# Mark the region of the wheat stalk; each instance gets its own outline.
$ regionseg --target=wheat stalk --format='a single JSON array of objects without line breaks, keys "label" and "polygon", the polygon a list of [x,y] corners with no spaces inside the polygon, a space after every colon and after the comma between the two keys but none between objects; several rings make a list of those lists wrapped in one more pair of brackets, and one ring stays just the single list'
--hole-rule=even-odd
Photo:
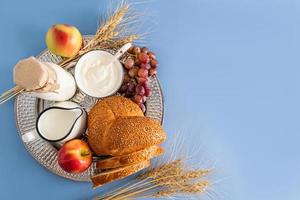
[{"label": "wheat stalk", "polygon": [[172,169],[182,166],[183,162],[180,158],[169,163],[161,165],[161,166],[154,168],[148,171],[136,178],[140,179],[147,178],[145,177],[155,178],[161,175],[165,175],[164,174]]},{"label": "wheat stalk", "polygon": [[83,47],[74,57],[68,58],[64,60],[59,63],[62,67],[66,67],[69,63],[79,58],[86,53],[93,50],[102,49],[117,49],[127,43],[131,43],[136,40],[140,38],[139,34],[133,32],[135,31],[130,31],[134,25],[132,24],[138,20],[134,19],[138,17],[135,14],[130,12],[130,8],[129,4],[124,4],[122,3],[120,8],[116,10],[113,14],[108,17],[97,30],[93,38],[86,44]]},{"label": "wheat stalk", "polygon": [[139,36],[137,35],[131,35],[120,39],[110,40],[104,42],[98,45],[97,48],[106,49],[117,49],[121,48],[124,44],[131,43],[139,38]]},{"label": "wheat stalk", "polygon": [[125,5],[118,10],[97,30],[95,35],[93,39],[79,52],[80,55],[84,54],[86,52],[90,51],[94,47],[100,44],[105,41],[110,41],[119,34],[116,30],[117,27],[124,18],[125,14],[128,12],[129,6],[130,5]]},{"label": "wheat stalk", "polygon": [[156,197],[164,197],[169,196],[180,193],[187,194],[191,194],[195,193],[204,192],[207,187],[209,186],[209,182],[207,181],[203,181],[193,184],[186,184],[182,186],[181,185],[181,189],[175,188],[174,190],[174,188],[166,190],[162,190],[158,192],[153,196]]},{"label": "wheat stalk", "polygon": [[121,200],[139,197],[161,197],[177,195],[190,195],[204,192],[209,185],[209,181],[205,180],[201,180],[209,173],[209,170],[203,169],[192,169],[186,165],[182,159],[179,159],[163,164],[145,172],[137,177],[129,184],[127,184],[103,196],[96,197],[95,199],[117,200]]}]

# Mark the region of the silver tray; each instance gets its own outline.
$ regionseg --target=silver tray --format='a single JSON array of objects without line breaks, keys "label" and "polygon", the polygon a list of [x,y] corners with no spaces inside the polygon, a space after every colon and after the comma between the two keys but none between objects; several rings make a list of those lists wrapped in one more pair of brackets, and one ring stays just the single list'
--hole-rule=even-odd
[{"label": "silver tray", "polygon": [[[66,178],[78,181],[90,181],[90,177],[96,173],[95,161],[93,162],[89,169],[82,173],[75,174],[67,173],[61,169],[57,162],[57,150],[51,143],[47,142],[40,138],[40,139],[27,143],[23,143],[28,152],[43,166],[55,174]],[[56,102],[47,101],[36,98],[27,93],[19,94],[15,101],[15,108],[16,124],[20,138],[25,133],[35,128],[35,125],[38,114]],[[163,97],[158,78],[155,76],[150,79],[150,86],[152,90],[152,96],[147,99],[146,106],[147,110],[145,114],[147,116],[155,119],[163,123],[164,112]],[[97,101],[101,101],[101,99],[97,99],[86,95],[77,90],[75,96],[71,100],[78,103],[88,111]],[[54,55],[47,50],[44,50],[37,58],[42,61],[57,63],[59,63],[62,58]],[[84,36],[84,42],[88,42],[93,36]]]}]

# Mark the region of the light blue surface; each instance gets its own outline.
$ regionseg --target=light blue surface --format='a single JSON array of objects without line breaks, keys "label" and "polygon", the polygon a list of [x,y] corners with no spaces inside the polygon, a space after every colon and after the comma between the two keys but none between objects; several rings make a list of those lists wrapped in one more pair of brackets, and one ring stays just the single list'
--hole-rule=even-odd
[{"label": "light blue surface", "polygon": [[[210,159],[217,162],[217,168],[221,175],[216,179],[223,181],[217,191],[218,195],[215,199],[250,200],[271,200],[300,199],[300,146],[299,107],[300,97],[299,87],[300,83],[299,37],[300,33],[300,2],[295,0],[155,0],[138,6],[140,12],[147,12],[151,17],[151,25],[153,33],[148,38],[149,47],[157,53],[160,61],[159,75],[165,95],[165,127],[170,136],[183,127],[188,145],[204,148]],[[83,34],[94,34],[97,22],[103,11],[106,2],[98,0],[80,1],[62,0],[43,1],[33,0],[22,1],[10,0],[0,0],[0,92],[12,87],[12,72],[14,64],[20,59],[32,55],[36,55],[45,48],[44,37],[49,26],[55,23],[68,23],[77,26]],[[0,199],[88,199],[103,190],[99,189],[93,191],[88,183],[80,183],[67,180],[54,175],[42,167],[27,153],[16,132],[13,105],[12,101],[0,106]]]}]

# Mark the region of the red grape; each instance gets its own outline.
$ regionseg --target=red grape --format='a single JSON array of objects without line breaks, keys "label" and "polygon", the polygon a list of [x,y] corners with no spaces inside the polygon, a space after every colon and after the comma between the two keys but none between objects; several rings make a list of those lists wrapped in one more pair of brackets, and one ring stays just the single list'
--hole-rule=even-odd
[{"label": "red grape", "polygon": [[145,93],[145,88],[141,85],[137,85],[135,89],[136,94],[143,96]]},{"label": "red grape", "polygon": [[158,74],[157,73],[157,69],[155,68],[151,68],[149,71],[150,76]]},{"label": "red grape", "polygon": [[150,60],[148,55],[144,53],[140,53],[139,55],[138,53],[138,57],[141,62],[142,63],[146,63],[144,64],[149,63]]},{"label": "red grape", "polygon": [[151,67],[156,68],[158,67],[158,61],[156,60],[151,60],[150,63]]},{"label": "red grape", "polygon": [[152,92],[150,88],[146,88],[145,86],[145,94],[143,94],[147,97],[151,96],[152,94]]},{"label": "red grape", "polygon": [[133,96],[135,93],[135,85],[132,81],[131,83],[128,83],[128,87],[125,93],[126,96],[129,97]]},{"label": "red grape", "polygon": [[141,65],[141,61],[137,59],[135,61],[135,65],[139,67]]},{"label": "red grape", "polygon": [[144,83],[148,81],[148,78],[146,77],[147,78],[139,77],[138,76],[137,81],[138,83],[143,85]]},{"label": "red grape", "polygon": [[156,57],[154,53],[152,52],[148,52],[148,55],[151,60],[157,59],[156,58]]},{"label": "red grape", "polygon": [[147,97],[146,96],[142,96],[142,103],[145,103],[147,99]]},{"label": "red grape", "polygon": [[147,80],[143,82],[139,83],[146,89],[148,88],[149,90],[150,86],[149,80],[147,77]]},{"label": "red grape", "polygon": [[142,63],[140,66],[142,68],[144,68],[148,70],[151,68],[151,65],[147,63],[147,64]]},{"label": "red grape", "polygon": [[148,53],[148,49],[146,47],[142,47],[141,49],[141,53],[142,52],[147,54]]},{"label": "red grape", "polygon": [[137,55],[137,53],[138,55],[141,51],[140,47],[135,46],[133,49],[133,53]]},{"label": "red grape", "polygon": [[133,54],[134,52],[134,46],[130,47],[127,51],[128,53]]},{"label": "red grape", "polygon": [[123,84],[119,90],[119,92],[123,93],[127,91],[128,87],[128,84],[126,83],[124,84]]},{"label": "red grape", "polygon": [[124,76],[123,83],[126,83],[130,82],[131,79],[129,75],[126,73]]},{"label": "red grape", "polygon": [[146,112],[146,108],[144,104],[139,104],[139,106],[141,109],[144,114]]},{"label": "red grape", "polygon": [[130,69],[134,66],[134,60],[133,59],[129,57],[129,58],[126,59],[125,64],[125,68]]},{"label": "red grape", "polygon": [[135,84],[132,82],[131,81],[128,85],[127,91],[131,92],[129,93],[134,93],[135,89]]},{"label": "red grape", "polygon": [[133,77],[137,76],[139,69],[138,71],[138,67],[135,67],[131,69],[128,71],[129,76],[133,78]]},{"label": "red grape", "polygon": [[138,71],[138,76],[140,77],[144,77],[144,78],[148,76],[148,70],[144,68],[140,68]]},{"label": "red grape", "polygon": [[143,103],[143,96],[139,95],[135,94],[137,95],[133,95],[135,96],[132,98],[133,101],[139,105],[139,104]]}]

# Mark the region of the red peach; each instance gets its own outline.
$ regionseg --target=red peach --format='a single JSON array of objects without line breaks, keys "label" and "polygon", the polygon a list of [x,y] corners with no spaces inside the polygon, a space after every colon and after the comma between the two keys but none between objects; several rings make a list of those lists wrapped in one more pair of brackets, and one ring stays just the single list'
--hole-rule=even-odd
[{"label": "red peach", "polygon": [[46,35],[46,43],[49,50],[50,51],[54,54],[65,57],[72,57],[76,55],[79,51],[82,45],[83,40],[82,37],[81,33],[79,31],[76,27],[65,24],[56,24],[49,28],[49,29]]}]

